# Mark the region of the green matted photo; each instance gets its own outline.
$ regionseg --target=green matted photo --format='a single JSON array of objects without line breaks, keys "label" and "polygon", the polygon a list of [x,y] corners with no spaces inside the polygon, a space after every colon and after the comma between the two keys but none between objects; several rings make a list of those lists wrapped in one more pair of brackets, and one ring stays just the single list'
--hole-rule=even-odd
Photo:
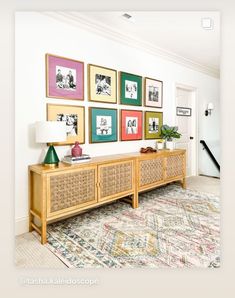
[{"label": "green matted photo", "polygon": [[161,128],[163,124],[163,113],[161,112],[145,111],[145,125],[144,129],[145,133],[145,139],[155,139],[160,138],[161,130]]},{"label": "green matted photo", "polygon": [[119,72],[120,95],[120,104],[128,105],[141,106],[142,106],[142,77],[138,75],[133,74],[124,72]]},{"label": "green matted photo", "polygon": [[89,142],[92,143],[112,142],[116,142],[117,140],[117,109],[102,108],[90,107],[89,110]]}]

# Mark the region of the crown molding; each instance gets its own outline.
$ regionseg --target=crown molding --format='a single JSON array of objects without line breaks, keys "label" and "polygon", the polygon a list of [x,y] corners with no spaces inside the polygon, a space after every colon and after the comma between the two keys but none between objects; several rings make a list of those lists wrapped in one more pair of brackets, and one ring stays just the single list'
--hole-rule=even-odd
[{"label": "crown molding", "polygon": [[220,77],[219,69],[217,68],[204,65],[171,52],[155,46],[152,44],[139,39],[134,38],[127,35],[119,31],[114,30],[103,24],[97,21],[91,20],[87,17],[81,12],[74,12],[77,14],[75,15],[70,11],[57,11],[55,12],[48,11],[39,13],[49,17],[61,22],[90,31],[90,32],[98,34],[106,38],[111,39],[117,42],[139,49],[148,53],[167,60],[178,64],[196,71],[198,71],[213,77],[218,78]]}]

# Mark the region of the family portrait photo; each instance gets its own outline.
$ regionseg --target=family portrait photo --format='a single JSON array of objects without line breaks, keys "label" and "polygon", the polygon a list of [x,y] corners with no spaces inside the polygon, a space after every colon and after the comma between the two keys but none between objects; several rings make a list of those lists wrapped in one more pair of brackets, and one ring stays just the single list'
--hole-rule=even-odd
[{"label": "family portrait photo", "polygon": [[141,106],[142,104],[142,78],[141,76],[125,72],[119,71],[120,77],[120,104],[137,106]]},{"label": "family portrait photo", "polygon": [[67,137],[65,141],[60,142],[56,142],[58,146],[59,145],[70,145],[76,143],[74,142],[78,142],[82,145],[85,141],[85,108],[81,106],[66,105],[54,104],[47,104],[47,121],[64,121],[66,124],[66,133]]},{"label": "family portrait photo", "polygon": [[121,141],[135,140],[139,140],[142,139],[142,127],[143,129],[142,120],[142,111],[130,110],[126,110],[124,109],[120,111],[120,117],[121,121],[120,126],[120,137]]},{"label": "family portrait photo", "polygon": [[125,80],[125,98],[137,99],[138,96],[137,91],[137,82],[133,81]]},{"label": "family portrait photo", "polygon": [[144,131],[145,133],[145,139],[153,139],[160,138],[161,132],[161,128],[163,124],[163,114],[162,112],[146,111],[145,112],[145,121],[144,119],[145,125]]},{"label": "family portrait photo", "polygon": [[84,62],[72,59],[54,55],[46,54],[46,95],[47,97],[67,99],[84,100]]},{"label": "family portrait photo", "polygon": [[76,114],[69,114],[59,113],[61,114],[57,114],[57,121],[65,121],[66,123],[66,129],[67,137],[72,136],[76,136],[78,131],[78,115]]},{"label": "family portrait photo", "polygon": [[145,106],[153,107],[158,108],[162,108],[163,100],[163,82],[159,80],[149,78],[145,78],[145,90],[144,95],[145,93]]},{"label": "family portrait photo", "polygon": [[56,85],[58,89],[64,89],[74,91],[76,90],[76,70],[74,69],[69,68],[57,65],[56,68]]},{"label": "family portrait photo", "polygon": [[149,122],[148,131],[150,134],[159,132],[159,118],[149,118]]},{"label": "family portrait photo", "polygon": [[138,118],[136,117],[126,117],[126,134],[137,134],[138,128]]},{"label": "family portrait photo", "polygon": [[148,100],[151,101],[158,102],[159,100],[159,88],[158,86],[150,85],[148,87]]},{"label": "family portrait photo", "polygon": [[110,116],[96,116],[96,134],[99,135],[112,135],[112,117]]},{"label": "family portrait photo", "polygon": [[102,95],[106,95],[111,96],[111,78],[112,77],[99,74],[96,74],[95,77],[96,90],[96,94]]},{"label": "family portrait photo", "polygon": [[89,121],[90,125],[89,134],[89,142],[92,143],[113,142],[117,141],[117,110],[115,109],[103,108],[93,107],[89,107]]},{"label": "family portrait photo", "polygon": [[88,64],[88,100],[91,101],[99,102],[112,103],[116,103],[117,101],[117,71],[113,69],[108,68],[101,66],[90,64]]}]

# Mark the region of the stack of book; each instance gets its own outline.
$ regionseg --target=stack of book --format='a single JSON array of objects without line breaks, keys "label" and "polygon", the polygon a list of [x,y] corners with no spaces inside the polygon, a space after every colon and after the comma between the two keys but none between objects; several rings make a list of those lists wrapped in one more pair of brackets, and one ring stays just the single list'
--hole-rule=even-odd
[{"label": "stack of book", "polygon": [[88,161],[92,159],[91,158],[90,156],[86,154],[82,154],[81,156],[73,157],[72,155],[68,155],[64,156],[64,159],[63,157],[62,162],[70,164],[75,164]]}]

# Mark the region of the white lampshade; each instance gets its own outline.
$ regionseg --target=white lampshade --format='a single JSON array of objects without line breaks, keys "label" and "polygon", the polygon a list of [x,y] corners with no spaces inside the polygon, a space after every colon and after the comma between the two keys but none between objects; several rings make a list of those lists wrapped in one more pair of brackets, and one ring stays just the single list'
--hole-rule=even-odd
[{"label": "white lampshade", "polygon": [[207,108],[209,110],[213,110],[214,108],[214,107],[213,103],[209,102],[211,103],[208,103]]},{"label": "white lampshade", "polygon": [[39,143],[46,143],[61,142],[66,141],[67,136],[66,133],[66,122],[64,121],[37,121],[35,127],[36,125],[36,142]]}]

